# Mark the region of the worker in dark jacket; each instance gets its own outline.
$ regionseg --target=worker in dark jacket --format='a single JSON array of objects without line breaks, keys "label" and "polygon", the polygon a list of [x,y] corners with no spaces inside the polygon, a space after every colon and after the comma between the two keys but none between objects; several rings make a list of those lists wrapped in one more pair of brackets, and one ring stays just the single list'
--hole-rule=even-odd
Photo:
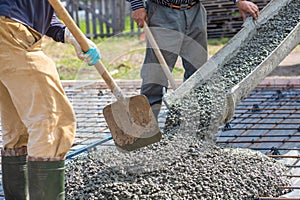
[{"label": "worker in dark jacket", "polygon": [[[143,4],[143,0],[126,0],[131,3],[132,17],[136,22],[138,26],[142,28],[144,25],[144,21],[146,21],[152,32],[171,71],[172,71],[179,55],[181,56],[183,66],[185,70],[184,77],[184,81],[188,78],[207,61],[208,54],[207,51],[207,28],[206,11],[200,0],[147,0],[146,6]],[[153,50],[147,45],[146,56],[142,67],[141,74],[142,80],[141,93],[145,95],[148,99],[154,114],[157,117],[159,113],[162,101],[163,89],[168,86],[168,81],[161,68]],[[259,14],[259,9],[254,3],[244,0],[234,0],[238,7],[243,19],[245,19],[247,13],[251,14],[255,20],[257,19]]]},{"label": "worker in dark jacket", "polygon": [[61,85],[55,64],[42,52],[41,47],[43,35],[47,35],[58,42],[70,43],[74,45],[78,56],[90,65],[94,64],[100,59],[100,55],[94,43],[90,42],[93,47],[84,53],[70,32],[54,15],[54,11],[47,0],[0,0],[0,7],[0,105],[3,141],[2,158],[2,172],[3,186],[6,200],[21,200],[25,199],[36,200],[52,200],[65,199],[64,188],[64,161],[67,153],[73,144],[76,125],[74,113]]}]

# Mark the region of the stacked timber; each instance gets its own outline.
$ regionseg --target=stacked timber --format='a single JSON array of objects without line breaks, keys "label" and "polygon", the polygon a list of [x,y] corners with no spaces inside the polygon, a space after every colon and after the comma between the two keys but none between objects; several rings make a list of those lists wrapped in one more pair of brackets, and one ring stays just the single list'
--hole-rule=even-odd
[{"label": "stacked timber", "polygon": [[[206,9],[207,13],[208,33],[208,37],[210,38],[214,38],[231,37],[233,36],[242,28],[243,20],[239,12],[237,6],[231,1],[233,0],[201,0],[202,3]],[[271,0],[252,0],[260,9],[260,10],[264,8]]]}]

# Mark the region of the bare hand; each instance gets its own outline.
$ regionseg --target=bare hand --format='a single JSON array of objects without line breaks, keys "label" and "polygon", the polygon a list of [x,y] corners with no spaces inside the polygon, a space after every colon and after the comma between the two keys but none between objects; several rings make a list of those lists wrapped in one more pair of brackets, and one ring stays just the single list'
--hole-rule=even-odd
[{"label": "bare hand", "polygon": [[143,28],[144,24],[144,20],[145,21],[147,22],[148,16],[147,18],[147,13],[145,8],[140,8],[138,9],[137,9],[133,11],[132,12],[132,19],[135,20],[135,21],[140,28]]},{"label": "bare hand", "polygon": [[242,1],[242,0],[237,3],[237,5],[239,10],[242,16],[243,20],[247,19],[246,18],[246,14],[248,13],[256,20],[258,18],[259,14],[259,9],[257,5],[251,2],[247,1]]}]

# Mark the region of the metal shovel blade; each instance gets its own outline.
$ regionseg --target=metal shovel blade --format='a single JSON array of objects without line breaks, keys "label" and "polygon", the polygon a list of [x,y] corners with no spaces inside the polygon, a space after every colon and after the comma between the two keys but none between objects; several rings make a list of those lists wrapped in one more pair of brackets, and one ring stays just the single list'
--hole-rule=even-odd
[{"label": "metal shovel blade", "polygon": [[131,97],[126,97],[122,102],[120,100],[106,106],[103,110],[103,114],[110,130],[111,134],[116,146],[126,151],[131,151],[157,142],[161,140],[162,134],[159,129],[158,124],[147,99],[144,95],[138,95]]}]

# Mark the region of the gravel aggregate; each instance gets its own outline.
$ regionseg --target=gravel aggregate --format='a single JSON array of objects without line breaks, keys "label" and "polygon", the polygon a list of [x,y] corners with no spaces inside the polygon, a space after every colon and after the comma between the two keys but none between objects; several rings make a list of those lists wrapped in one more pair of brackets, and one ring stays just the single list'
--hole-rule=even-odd
[{"label": "gravel aggregate", "polygon": [[223,148],[201,141],[192,134],[182,134],[184,135],[170,136],[165,138],[160,142],[141,149],[135,152],[124,153],[120,152],[114,148],[98,151],[79,157],[67,163],[66,172],[67,176],[66,185],[66,189],[67,199],[129,199],[155,199],[159,200],[166,199],[188,199],[217,200],[232,199],[249,200],[254,199],[259,196],[278,196],[287,192],[287,190],[278,189],[278,186],[285,186],[290,185],[289,179],[284,176],[286,168],[274,160],[258,152],[245,149],[231,148]]},{"label": "gravel aggregate", "polygon": [[172,107],[166,121],[165,135],[161,142],[145,147],[133,152],[123,153],[114,148],[100,150],[81,156],[67,162],[66,167],[66,199],[92,200],[97,199],[138,199],[155,199],[159,200],[168,199],[172,200],[181,199],[225,200],[250,200],[262,196],[279,196],[289,191],[280,189],[279,186],[288,186],[290,182],[285,173],[287,169],[281,164],[261,153],[247,149],[231,148],[222,148],[213,144],[215,134],[218,128],[216,124],[221,113],[225,91],[239,82],[270,54],[295,26],[300,20],[300,0],[294,0],[284,8],[272,19],[258,29],[256,34],[246,43],[240,49],[237,55],[214,73],[211,79],[205,80],[202,85],[182,100],[181,104]]}]

